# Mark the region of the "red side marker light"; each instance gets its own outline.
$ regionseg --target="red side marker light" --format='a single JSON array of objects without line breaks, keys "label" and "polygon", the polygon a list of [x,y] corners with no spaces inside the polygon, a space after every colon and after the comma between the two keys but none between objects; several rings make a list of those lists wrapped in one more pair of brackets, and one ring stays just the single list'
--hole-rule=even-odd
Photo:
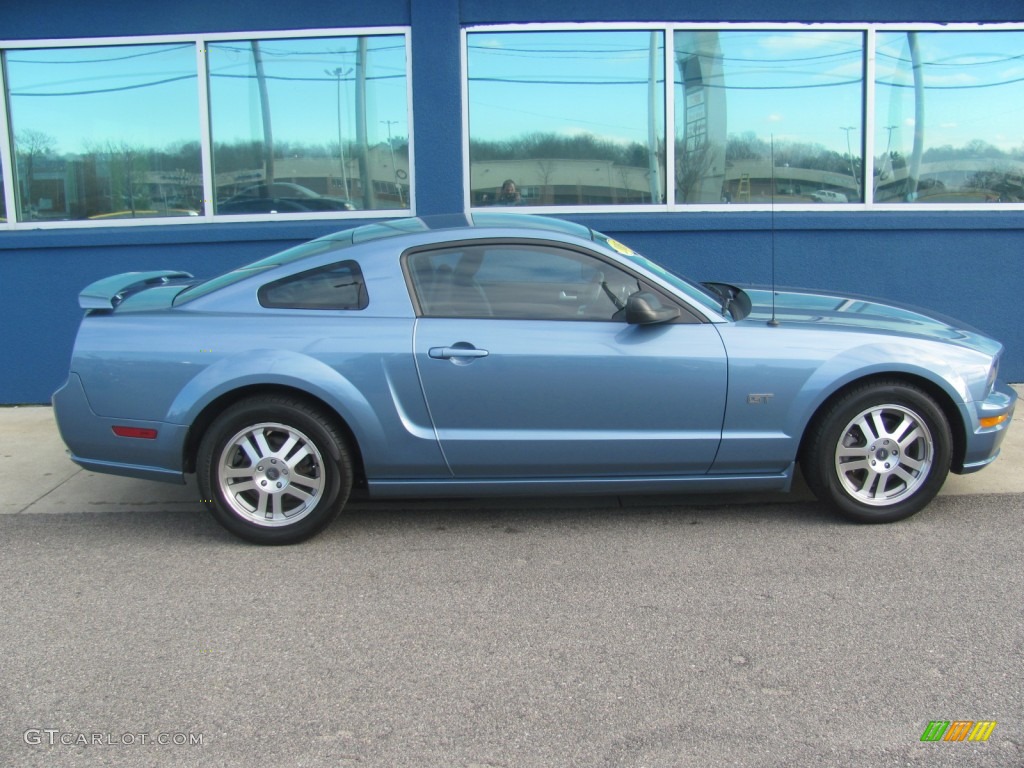
[{"label": "red side marker light", "polygon": [[125,426],[113,426],[112,429],[115,435],[122,437],[149,439],[155,439],[158,433],[155,429],[135,427]]}]

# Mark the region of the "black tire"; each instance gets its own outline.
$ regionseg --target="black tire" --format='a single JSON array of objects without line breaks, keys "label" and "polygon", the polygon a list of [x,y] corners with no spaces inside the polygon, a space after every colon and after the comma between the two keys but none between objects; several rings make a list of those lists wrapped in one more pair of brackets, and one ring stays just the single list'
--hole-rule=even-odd
[{"label": "black tire", "polygon": [[344,438],[330,417],[301,400],[286,395],[248,398],[229,407],[210,425],[201,442],[197,456],[197,475],[203,503],[226,530],[250,542],[267,545],[293,544],[308,539],[332,523],[347,500],[352,486],[352,464]]},{"label": "black tire", "polygon": [[874,523],[894,522],[912,516],[928,504],[938,492],[948,475],[952,451],[952,436],[946,416],[933,398],[916,386],[901,381],[884,381],[866,384],[849,391],[811,423],[801,458],[801,464],[807,484],[817,497],[842,515],[857,522]]}]

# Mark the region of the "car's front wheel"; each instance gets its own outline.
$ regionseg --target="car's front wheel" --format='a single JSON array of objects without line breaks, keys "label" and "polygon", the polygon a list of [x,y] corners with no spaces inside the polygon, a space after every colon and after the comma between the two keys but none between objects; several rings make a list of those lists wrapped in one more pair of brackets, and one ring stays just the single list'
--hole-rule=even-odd
[{"label": "car's front wheel", "polygon": [[343,436],[323,413],[298,399],[281,396],[267,396],[242,400],[228,408],[212,423],[201,442],[197,458],[197,476],[203,502],[220,524],[235,535],[257,544],[291,544],[307,539],[320,531],[334,519],[347,499],[352,485],[351,462]]},{"label": "car's front wheel", "polygon": [[845,516],[859,522],[892,522],[909,517],[927,505],[938,492],[948,475],[952,451],[952,439],[949,425],[939,405],[925,391],[905,382],[892,381],[871,383],[852,390],[837,400],[812,426],[800,461],[808,485],[819,499],[829,503]]}]

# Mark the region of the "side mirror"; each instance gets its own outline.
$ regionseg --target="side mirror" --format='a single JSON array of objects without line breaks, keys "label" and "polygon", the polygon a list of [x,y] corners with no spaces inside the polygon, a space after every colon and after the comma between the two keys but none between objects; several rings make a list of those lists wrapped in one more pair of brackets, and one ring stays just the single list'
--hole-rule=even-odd
[{"label": "side mirror", "polygon": [[641,291],[633,294],[628,297],[626,305],[626,323],[634,325],[648,325],[668,322],[681,316],[680,310],[674,306],[664,306],[656,294]]}]

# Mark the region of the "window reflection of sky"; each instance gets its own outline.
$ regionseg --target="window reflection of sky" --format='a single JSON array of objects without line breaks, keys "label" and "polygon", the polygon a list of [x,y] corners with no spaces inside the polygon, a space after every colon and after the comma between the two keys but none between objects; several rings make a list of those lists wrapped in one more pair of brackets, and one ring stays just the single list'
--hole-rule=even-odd
[{"label": "window reflection of sky", "polygon": [[[198,81],[194,43],[15,50],[6,55],[14,132],[32,130],[47,133],[57,154],[89,152],[98,141],[159,150],[180,142],[199,142]],[[337,102],[338,77],[325,71],[341,68],[342,97],[351,105],[355,97],[356,37],[325,40],[277,40],[261,42],[273,109],[275,137],[293,142],[323,144],[338,140]],[[232,41],[209,45],[209,68],[219,129],[228,140],[261,135],[259,111],[248,94],[257,88],[249,41]],[[368,100],[367,138],[371,144],[387,140],[387,127],[379,122],[390,120],[392,136],[407,136],[405,39],[400,36],[372,37],[367,56]],[[354,109],[343,109],[343,134],[355,137]]]},{"label": "window reflection of sky", "polygon": [[[847,136],[840,126],[856,127],[851,137],[855,153],[860,141],[863,76],[863,32],[761,31],[719,31],[702,34],[714,36],[719,50],[708,50],[692,44],[693,35],[684,31],[676,32],[676,58],[681,61],[692,55],[701,55],[707,69],[718,74],[705,81],[705,87],[724,92],[728,135],[752,133],[765,140],[774,135],[776,141],[812,143],[841,154],[848,152]],[[677,82],[677,110],[681,109],[682,84]],[[677,125],[678,134],[684,126]]]},{"label": "window reflection of sky", "polygon": [[[575,32],[533,32],[473,33],[468,36],[469,88],[471,134],[475,140],[503,141],[534,133],[587,134],[618,143],[648,143],[648,88],[651,59],[651,31]],[[655,33],[654,57],[660,83],[663,70],[663,34]],[[662,105],[659,87],[658,108]]]},{"label": "window reflection of sky", "polygon": [[[324,39],[288,39],[259,41],[273,118],[274,140],[319,145],[336,144],[339,131],[338,94],[342,96],[340,132],[345,142],[354,141],[356,136],[356,77],[358,37]],[[211,103],[216,141],[241,141],[261,138],[263,129],[251,43],[247,41],[210,43],[208,61],[211,84]],[[387,140],[388,130],[383,121],[391,121],[391,136],[406,136],[408,131],[406,111],[406,68],[404,38],[400,36],[368,37],[366,57],[367,111],[366,127],[368,144],[373,145]]]},{"label": "window reflection of sky", "polygon": [[[925,120],[926,142],[929,146],[963,147],[974,140],[983,140],[1001,150],[1024,154],[1024,140],[1020,128],[1024,115],[1024,32],[1006,31],[978,32],[918,32],[917,38],[926,104]],[[877,37],[876,74],[877,103],[876,142],[879,153],[888,148],[906,153],[910,151],[915,125],[913,62],[907,32],[880,32]]]},{"label": "window reflection of sky", "polygon": [[6,56],[13,129],[15,133],[33,131],[44,133],[52,139],[56,153],[84,153],[105,142],[152,148],[187,141],[198,141],[199,120],[195,46],[190,44],[64,48],[10,51]]},{"label": "window reflection of sky", "polygon": [[[646,31],[472,33],[468,39],[471,134],[475,140],[501,141],[540,131],[572,135],[585,132],[614,141],[646,143],[650,62],[650,33]],[[863,32],[749,32],[721,31],[717,33],[720,48],[713,56],[725,74],[713,84],[729,93],[729,133],[752,131],[760,135],[775,130],[845,151],[846,139],[833,122],[860,123],[863,61]],[[661,34],[657,36],[656,73],[659,95],[664,83]],[[687,32],[677,32],[677,57],[688,55],[685,40]],[[828,115],[828,128],[821,125],[824,113]]]},{"label": "window reflection of sky", "polygon": [[[535,132],[588,133],[622,142],[645,142],[649,61],[649,33],[645,31],[470,33],[468,40],[472,136],[480,140],[500,141]],[[716,31],[723,77],[716,85],[729,95],[729,133],[773,133],[779,138],[815,142],[835,151],[846,152],[846,137],[837,125],[860,125],[865,46],[862,31]],[[935,143],[961,146],[979,137],[1004,150],[1020,148],[1019,127],[1024,105],[1024,31],[976,32],[943,31],[918,33]],[[896,141],[913,128],[913,80],[906,32],[880,31],[877,36],[876,81],[879,92],[879,128],[875,139],[888,143],[887,125],[896,125]],[[692,53],[678,43],[692,33],[677,30],[677,57]],[[659,84],[662,70],[660,43],[658,55]]]}]

